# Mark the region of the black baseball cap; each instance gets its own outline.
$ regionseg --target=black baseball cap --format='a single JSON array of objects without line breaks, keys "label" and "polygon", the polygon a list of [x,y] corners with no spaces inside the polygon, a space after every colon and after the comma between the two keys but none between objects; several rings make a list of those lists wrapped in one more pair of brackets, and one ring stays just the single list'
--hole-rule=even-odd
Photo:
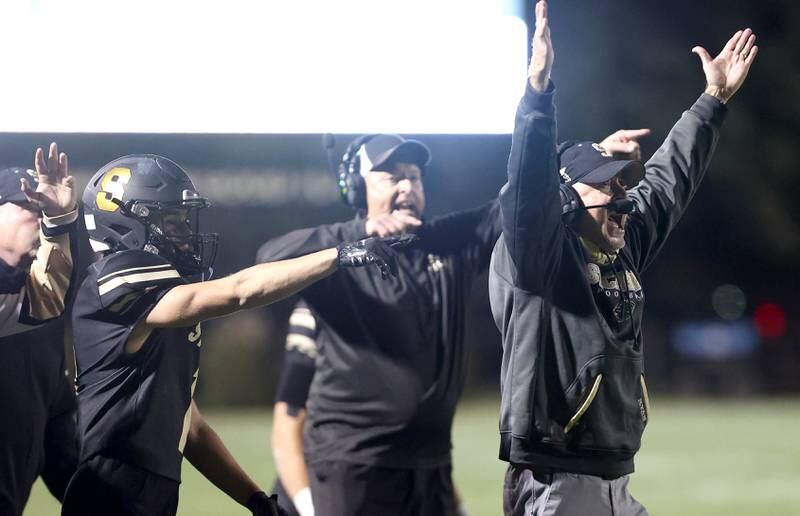
[{"label": "black baseball cap", "polygon": [[20,178],[25,178],[32,189],[36,189],[38,185],[37,174],[32,170],[21,167],[13,167],[0,170],[0,204],[8,202],[20,202],[27,201],[27,198],[21,190]]},{"label": "black baseball cap", "polygon": [[645,169],[643,163],[637,160],[623,160],[615,159],[612,154],[597,143],[586,141],[582,142],[566,142],[559,147],[560,163],[560,173],[563,180],[568,186],[579,182],[593,184],[602,183],[622,174],[622,178],[627,188],[635,186],[645,176]]},{"label": "black baseball cap", "polygon": [[408,140],[398,135],[392,134],[378,134],[368,140],[362,147],[360,152],[363,160],[365,153],[369,164],[362,162],[362,170],[372,171],[381,170],[388,164],[400,162],[417,164],[422,170],[430,163],[430,151],[426,145],[416,140]]}]

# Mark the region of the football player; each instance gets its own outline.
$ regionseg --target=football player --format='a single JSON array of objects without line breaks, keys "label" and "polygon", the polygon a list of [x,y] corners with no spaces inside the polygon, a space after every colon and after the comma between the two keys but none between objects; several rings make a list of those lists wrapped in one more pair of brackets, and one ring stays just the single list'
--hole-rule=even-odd
[{"label": "football player", "polygon": [[273,496],[268,498],[238,465],[215,432],[208,426],[191,397],[197,380],[201,335],[201,321],[276,301],[342,268],[376,264],[384,276],[395,270],[394,256],[387,242],[374,238],[344,244],[291,260],[254,266],[213,281],[196,281],[209,275],[217,247],[217,235],[200,234],[198,215],[210,202],[200,196],[186,172],[172,160],[156,155],[129,155],[110,162],[92,177],[83,195],[86,224],[92,248],[102,256],[90,268],[77,293],[72,315],[76,358],[81,451],[80,465],[67,490],[62,515],[173,515],[177,510],[181,463],[184,456],[215,485],[257,515],[280,514]]}]

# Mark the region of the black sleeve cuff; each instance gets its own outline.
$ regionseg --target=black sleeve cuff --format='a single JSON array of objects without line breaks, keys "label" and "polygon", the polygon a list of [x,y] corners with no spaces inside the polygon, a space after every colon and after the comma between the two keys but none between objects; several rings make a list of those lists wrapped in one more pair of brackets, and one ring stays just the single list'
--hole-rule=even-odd
[{"label": "black sleeve cuff", "polygon": [[18,294],[22,289],[25,284],[27,276],[26,271],[20,268],[10,266],[0,259],[0,294]]},{"label": "black sleeve cuff", "polygon": [[703,93],[692,106],[690,110],[703,120],[719,127],[726,117],[728,112],[728,107],[717,98],[709,94]]},{"label": "black sleeve cuff", "polygon": [[347,242],[359,240],[367,238],[368,236],[366,232],[366,223],[367,219],[363,217],[357,217],[350,221],[342,223],[342,235]]},{"label": "black sleeve cuff", "polygon": [[43,221],[40,226],[42,233],[45,237],[52,237],[60,235],[67,233],[76,227],[77,221],[72,222],[55,226],[47,226]]},{"label": "black sleeve cuff", "polygon": [[552,116],[555,110],[554,101],[555,86],[551,79],[545,91],[541,93],[536,92],[531,86],[529,81],[526,81],[525,93],[521,103],[522,108],[529,112],[536,112],[548,116]]}]

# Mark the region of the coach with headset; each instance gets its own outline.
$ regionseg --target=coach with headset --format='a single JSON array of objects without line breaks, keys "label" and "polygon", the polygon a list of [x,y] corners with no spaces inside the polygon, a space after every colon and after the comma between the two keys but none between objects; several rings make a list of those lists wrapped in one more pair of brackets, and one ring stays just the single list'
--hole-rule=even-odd
[{"label": "coach with headset", "polygon": [[497,326],[503,334],[502,391],[500,423],[500,457],[509,463],[504,483],[503,502],[505,516],[647,516],[647,510],[629,493],[629,476],[634,470],[634,458],[651,415],[644,373],[643,315],[645,298],[640,275],[652,263],[698,189],[711,162],[730,100],[745,80],[758,50],[751,29],[737,31],[714,60],[702,46],[693,49],[701,58],[707,88],[675,124],[662,145],[645,164],[638,160],[615,161],[606,147],[586,141],[556,148],[555,84],[549,79],[554,57],[545,0],[536,4],[536,24],[527,87],[517,109],[506,183],[500,194],[504,231],[495,246],[489,277],[490,302]]},{"label": "coach with headset", "polygon": [[340,195],[357,213],[350,221],[295,231],[262,245],[257,260],[267,262],[297,256],[356,238],[414,233],[419,237],[398,255],[398,275],[383,282],[369,271],[344,271],[300,293],[316,316],[316,336],[319,354],[307,404],[308,422],[305,426],[305,444],[315,516],[392,515],[455,515],[457,510],[451,476],[450,435],[456,405],[463,388],[466,371],[465,314],[470,289],[475,277],[488,268],[490,253],[500,232],[499,208],[495,201],[479,208],[425,220],[424,176],[431,154],[423,143],[394,135],[382,134],[358,137],[346,151],[338,168]]}]

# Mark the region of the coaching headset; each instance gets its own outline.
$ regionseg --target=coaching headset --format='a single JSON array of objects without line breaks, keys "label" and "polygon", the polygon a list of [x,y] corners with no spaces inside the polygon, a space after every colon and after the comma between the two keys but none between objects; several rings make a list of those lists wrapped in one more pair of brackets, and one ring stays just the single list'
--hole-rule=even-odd
[{"label": "coaching headset", "polygon": [[[358,137],[349,144],[337,166],[334,154],[334,137],[326,133],[323,137],[323,145],[327,151],[329,167],[335,176],[341,199],[348,205],[357,210],[363,210],[367,209],[366,192],[366,185],[361,172],[362,162],[361,155],[362,149],[373,164],[373,171],[375,166],[387,165],[389,159],[407,160],[418,165],[424,174],[430,159],[430,150],[421,142],[414,140],[406,140],[398,135],[390,134],[369,134]],[[374,145],[374,149],[369,148]]]},{"label": "coaching headset", "polygon": [[363,177],[360,172],[361,162],[359,152],[363,145],[375,137],[377,134],[367,134],[359,137],[352,141],[346,149],[336,169],[337,185],[341,199],[349,206],[358,210],[364,210],[367,208],[366,201],[366,185]]},{"label": "coaching headset", "polygon": [[579,177],[570,177],[566,175],[565,168],[560,169],[561,173],[559,189],[562,208],[562,220],[567,224],[574,223],[580,218],[583,211],[593,208],[605,208],[612,212],[628,214],[635,210],[635,203],[628,199],[618,199],[602,205],[585,206],[580,196],[571,185],[585,178],[599,173],[603,177],[597,178],[604,180],[611,177],[608,172],[602,175],[601,170],[605,169],[614,173],[624,173],[629,177],[628,184],[637,184],[645,174],[644,165],[639,160],[616,160],[601,147],[591,142],[580,142],[573,140],[569,140],[557,145],[557,157],[560,168],[564,153],[570,149],[577,152],[578,156],[571,156],[573,162],[580,161],[583,172]]}]

